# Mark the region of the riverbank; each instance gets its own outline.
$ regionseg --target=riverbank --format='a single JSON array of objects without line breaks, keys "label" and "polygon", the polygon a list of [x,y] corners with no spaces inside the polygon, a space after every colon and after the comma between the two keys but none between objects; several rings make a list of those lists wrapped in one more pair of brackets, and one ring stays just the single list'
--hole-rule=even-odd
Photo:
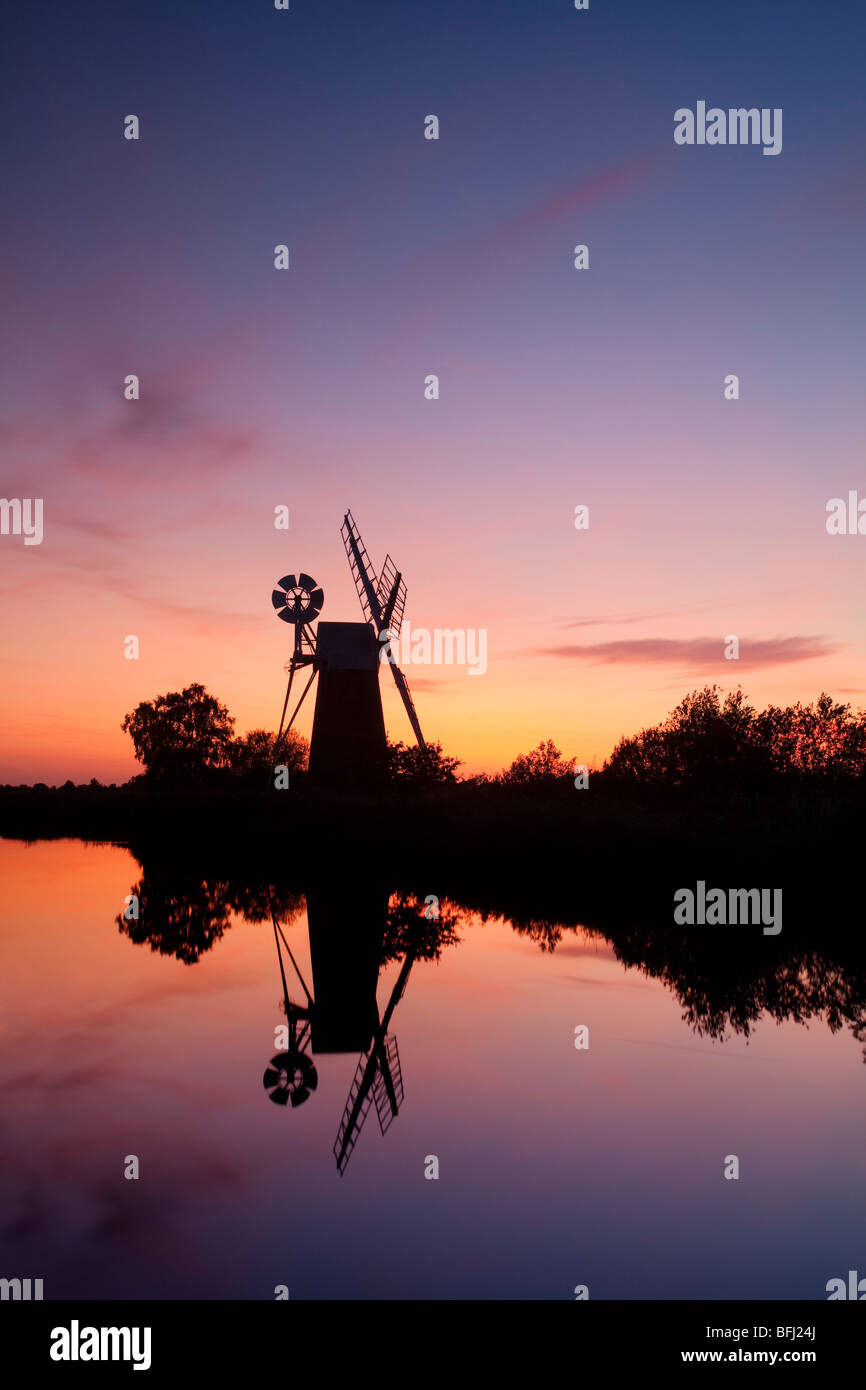
[{"label": "riverbank", "polygon": [[657,790],[612,784],[599,776],[589,790],[577,791],[570,782],[519,789],[460,783],[426,792],[387,792],[375,798],[302,788],[266,793],[185,790],[157,793],[134,787],[0,788],[0,835],[9,838],[111,840],[204,874],[239,870],[267,881],[291,881],[299,887],[322,870],[345,874],[349,894],[353,875],[376,872],[398,885],[471,897],[481,887],[484,898],[536,919],[551,915],[568,921],[576,899],[602,919],[608,897],[651,921],[670,923],[672,893],[683,886],[783,888],[786,928],[802,916],[814,921],[815,908],[851,919],[860,902],[857,868],[866,822],[862,792],[855,785],[777,784],[749,794],[699,795],[692,790]]}]

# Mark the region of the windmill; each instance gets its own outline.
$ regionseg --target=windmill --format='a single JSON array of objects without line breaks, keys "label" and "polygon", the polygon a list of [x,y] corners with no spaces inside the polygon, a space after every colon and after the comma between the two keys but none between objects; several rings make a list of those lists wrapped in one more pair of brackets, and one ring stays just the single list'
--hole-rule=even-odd
[{"label": "windmill", "polygon": [[[353,781],[369,782],[383,776],[386,764],[387,745],[379,686],[379,667],[387,643],[387,660],[420,748],[427,749],[406,678],[395,662],[390,644],[398,639],[406,603],[406,585],[389,554],[377,577],[350,511],[346,511],[341,532],[365,620],[361,623],[320,622],[315,633],[310,625],[317,620],[324,603],[323,592],[308,574],[286,575],[273,591],[272,602],[279,618],[294,626],[294,650],[286,667],[289,677],[274,753],[274,763],[281,744],[291,728],[316,675],[319,676],[310,749],[309,774],[311,783],[340,785]],[[311,674],[287,723],[286,716],[296,671],[310,665]]]}]

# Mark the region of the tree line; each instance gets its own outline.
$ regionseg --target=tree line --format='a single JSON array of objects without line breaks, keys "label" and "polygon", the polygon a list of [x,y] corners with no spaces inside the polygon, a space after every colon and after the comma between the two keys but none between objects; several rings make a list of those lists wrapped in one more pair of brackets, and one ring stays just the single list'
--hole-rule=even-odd
[{"label": "tree line", "polygon": [[[741,689],[726,695],[716,685],[690,692],[662,722],[620,740],[596,776],[615,784],[683,786],[754,785],[783,776],[859,779],[866,773],[866,711],[856,711],[822,693],[815,703],[755,709]],[[284,735],[275,754],[276,734],[261,727],[236,736],[234,717],[203,685],[195,684],[139,704],[121,723],[145,772],[137,779],[156,786],[216,780],[261,787],[276,763],[287,766],[291,777],[303,776],[307,766],[308,741],[294,729]],[[565,757],[550,738],[516,758],[498,774],[458,778],[461,761],[445,753],[438,742],[422,748],[400,742],[388,744],[388,779],[405,787],[447,785],[459,781],[516,788],[573,782],[578,760]]]}]

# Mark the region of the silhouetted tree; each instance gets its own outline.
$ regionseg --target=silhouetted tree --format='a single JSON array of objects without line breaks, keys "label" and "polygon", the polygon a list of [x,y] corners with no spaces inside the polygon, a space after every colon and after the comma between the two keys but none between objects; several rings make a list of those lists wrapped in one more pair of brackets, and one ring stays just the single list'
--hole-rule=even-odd
[{"label": "silhouetted tree", "polygon": [[[640,926],[606,929],[603,934],[612,942],[616,956],[629,968],[637,967],[647,976],[661,980],[677,997],[683,1008],[682,1018],[698,1034],[722,1040],[731,1033],[749,1038],[762,1016],[772,1017],[777,1023],[791,1020],[799,1024],[821,1019],[834,1034],[845,1024],[860,1043],[866,1042],[866,978],[862,944],[855,938],[851,943],[827,943],[820,950],[793,943],[776,945],[770,952],[763,941],[760,948],[732,953],[724,938],[712,933],[653,933]],[[844,960],[832,959],[837,950]]]},{"label": "silhouetted tree", "polygon": [[408,746],[401,742],[393,743],[389,741],[387,750],[389,779],[405,787],[418,787],[456,783],[456,770],[461,764],[461,760],[444,754],[441,743],[428,744],[423,748],[417,745]]},{"label": "silhouetted tree", "polygon": [[239,880],[205,879],[186,873],[179,873],[152,860],[138,882],[131,886],[129,897],[137,899],[137,915],[127,919],[128,905],[115,919],[119,932],[136,944],[147,944],[153,952],[173,956],[187,964],[193,964],[219,940],[230,927],[235,914],[252,923],[270,922],[272,910],[284,928],[298,917],[305,904],[301,894],[281,888]]},{"label": "silhouetted tree", "polygon": [[142,702],[122,720],[121,728],[131,736],[137,760],[144,765],[149,779],[160,782],[178,782],[196,780],[207,769],[222,768],[228,765],[234,721],[225,708],[199,684],[193,684],[180,691],[158,696],[150,702]]},{"label": "silhouetted tree", "polygon": [[769,751],[774,772],[794,770],[802,773],[852,777],[862,777],[866,771],[866,711],[853,712],[849,704],[835,704],[829,694],[822,693],[814,705],[805,706],[799,703],[785,709],[771,706],[756,717],[756,737]]},{"label": "silhouetted tree", "polygon": [[128,920],[126,913],[129,907],[115,918],[118,930],[136,944],[147,943],[154,952],[175,957],[186,964],[193,964],[220,939],[231,924],[225,884],[202,881],[179,885],[169,877],[150,875],[132,886],[129,896],[138,899],[138,916]]},{"label": "silhouetted tree", "polygon": [[308,740],[293,728],[284,734],[275,753],[276,734],[264,729],[255,729],[231,742],[228,752],[228,764],[232,774],[246,782],[258,785],[277,764],[288,767],[290,776],[306,770],[309,750]]},{"label": "silhouetted tree", "polygon": [[537,747],[528,753],[519,755],[501,775],[499,780],[505,785],[527,785],[552,782],[562,778],[575,776],[576,758],[565,759],[552,740],[539,742]]},{"label": "silhouetted tree", "polygon": [[759,713],[749,704],[741,688],[722,699],[719,686],[707,686],[686,696],[663,723],[619,742],[604,767],[613,778],[645,783],[692,784],[707,787],[722,783],[753,786],[767,775],[796,773],[862,777],[866,771],[866,712],[852,712],[850,705],[837,705],[824,693],[813,706],[799,704],[784,709],[772,706]]},{"label": "silhouetted tree", "polygon": [[428,905],[416,894],[395,893],[389,897],[382,950],[382,962],[401,959],[410,951],[419,959],[438,960],[443,948],[459,943],[458,925],[465,924],[470,916],[444,899],[437,906],[437,915],[427,917]]},{"label": "silhouetted tree", "polygon": [[[620,740],[604,767],[613,777],[645,782],[664,782],[674,785],[695,782],[706,784],[729,778],[739,780],[747,768],[754,774],[761,759],[757,756],[760,746],[754,738],[755,711],[747,702],[742,690],[731,693],[721,702],[719,686],[708,686],[685,696],[662,724]],[[769,768],[769,756],[762,760]]]}]

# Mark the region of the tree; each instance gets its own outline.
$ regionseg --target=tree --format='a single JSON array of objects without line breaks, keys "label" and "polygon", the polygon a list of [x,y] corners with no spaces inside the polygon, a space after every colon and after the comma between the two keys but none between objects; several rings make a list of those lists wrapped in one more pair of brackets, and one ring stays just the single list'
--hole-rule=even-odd
[{"label": "tree", "polygon": [[193,684],[180,691],[158,696],[150,702],[142,702],[122,720],[121,728],[131,736],[137,760],[144,765],[148,779],[157,782],[181,782],[199,779],[209,769],[225,767],[229,760],[234,720],[223,706],[199,684]]},{"label": "tree", "polygon": [[423,748],[417,745],[407,745],[402,742],[393,743],[389,741],[387,751],[388,778],[404,787],[418,787],[456,783],[456,769],[463,761],[444,754],[441,743],[428,744]]},{"label": "tree", "polygon": [[785,709],[769,706],[757,719],[758,735],[770,751],[774,771],[790,770],[827,776],[863,777],[866,772],[866,711],[852,712],[850,704],[835,704],[830,695],[823,692],[813,706],[799,703]]},{"label": "tree", "polygon": [[661,724],[619,742],[604,767],[613,777],[642,782],[666,782],[675,786],[691,782],[705,784],[739,780],[746,774],[754,776],[762,762],[766,768],[768,761],[755,737],[755,709],[748,704],[742,689],[729,693],[722,702],[720,688],[714,685],[689,693]]},{"label": "tree", "polygon": [[526,754],[520,754],[500,776],[500,782],[509,785],[528,785],[551,782],[575,775],[576,758],[565,759],[552,740],[548,739]]},{"label": "tree", "polygon": [[766,770],[769,762],[755,737],[755,711],[740,688],[722,699],[719,687],[714,685],[689,693],[661,724],[619,741],[604,768],[614,778],[646,783],[655,782],[677,786],[689,783],[707,786],[741,781],[746,776],[754,777],[761,766]]},{"label": "tree", "polygon": [[768,708],[758,713],[747,701],[741,688],[722,699],[719,686],[707,686],[686,696],[661,724],[619,741],[604,768],[614,778],[639,782],[710,788],[722,785],[746,787],[773,775],[809,775],[861,777],[866,773],[866,712],[852,712],[850,705],[835,705],[829,695],[823,693],[814,705]]},{"label": "tree", "polygon": [[229,750],[229,767],[233,775],[246,781],[261,781],[273,772],[275,765],[283,765],[288,768],[290,776],[307,769],[309,742],[294,728],[283,735],[275,755],[276,734],[264,729],[254,729],[232,741]]}]

